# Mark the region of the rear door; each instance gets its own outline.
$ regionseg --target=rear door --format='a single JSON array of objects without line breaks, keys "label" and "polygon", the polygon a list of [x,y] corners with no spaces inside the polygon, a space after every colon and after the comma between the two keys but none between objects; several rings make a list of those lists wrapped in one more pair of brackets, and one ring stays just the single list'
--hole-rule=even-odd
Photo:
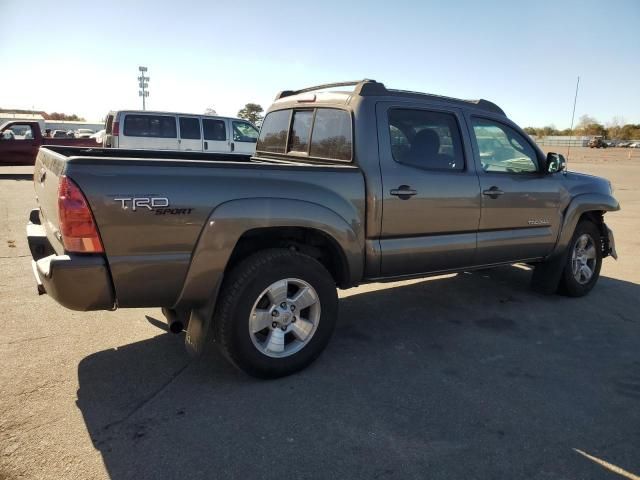
[{"label": "rear door", "polygon": [[253,155],[255,152],[255,148],[259,133],[257,129],[248,122],[236,120],[231,120],[233,139],[233,151],[237,153],[248,154]]},{"label": "rear door", "polygon": [[200,120],[198,117],[184,116],[179,116],[179,149],[182,151],[202,151],[203,147]]},{"label": "rear door", "polygon": [[379,150],[383,189],[383,214],[380,243],[381,251],[381,274],[386,277],[448,270],[472,265],[476,246],[476,238],[480,215],[480,192],[470,142],[463,134],[464,118],[458,109],[428,107],[418,108],[401,104],[379,103],[377,107]]},{"label": "rear door", "polygon": [[227,119],[217,118],[202,118],[203,139],[203,149],[205,152],[224,153],[228,153],[230,149],[229,131]]},{"label": "rear door", "polygon": [[477,264],[488,264],[538,258],[549,254],[555,245],[562,217],[560,206],[564,190],[558,176],[543,174],[541,167],[543,159],[524,134],[506,122],[488,117],[469,116],[469,124],[473,141],[474,153],[482,194],[482,213],[478,236]]}]

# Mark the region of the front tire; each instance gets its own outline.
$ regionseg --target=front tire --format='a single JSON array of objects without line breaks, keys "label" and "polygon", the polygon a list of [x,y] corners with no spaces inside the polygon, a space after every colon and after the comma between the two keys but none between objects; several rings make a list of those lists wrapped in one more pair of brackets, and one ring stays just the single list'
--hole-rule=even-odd
[{"label": "front tire", "polygon": [[260,378],[276,378],[292,374],[311,364],[321,353],[329,342],[337,320],[338,304],[335,282],[324,266],[315,259],[294,251],[281,249],[270,249],[253,254],[235,267],[224,282],[214,318],[214,330],[215,338],[223,354],[235,365],[248,374]]},{"label": "front tire", "polygon": [[597,226],[592,221],[584,220],[579,222],[569,245],[564,267],[559,287],[559,293],[574,297],[579,297],[587,295],[595,285],[599,277],[602,261],[601,235]]}]

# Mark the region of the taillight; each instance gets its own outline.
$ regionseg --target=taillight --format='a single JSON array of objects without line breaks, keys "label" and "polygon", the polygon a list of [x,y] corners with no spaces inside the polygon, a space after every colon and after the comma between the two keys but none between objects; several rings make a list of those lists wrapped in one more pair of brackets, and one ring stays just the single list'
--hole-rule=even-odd
[{"label": "taillight", "polygon": [[119,134],[119,123],[118,121],[114,121],[112,127],[112,136],[118,136]]},{"label": "taillight", "polygon": [[66,251],[80,253],[100,253],[104,251],[92,213],[84,196],[76,184],[70,179],[63,175],[60,179],[58,195],[58,213],[61,233],[64,246]]}]

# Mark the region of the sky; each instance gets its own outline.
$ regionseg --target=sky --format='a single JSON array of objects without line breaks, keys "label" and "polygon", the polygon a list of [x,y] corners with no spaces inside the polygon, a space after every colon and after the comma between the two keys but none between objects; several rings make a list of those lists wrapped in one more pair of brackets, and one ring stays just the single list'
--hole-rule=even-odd
[{"label": "sky", "polygon": [[130,1],[110,0],[105,2],[0,0],[0,108],[19,108],[79,114],[89,120],[101,120],[110,109],[141,109],[137,80],[139,65],[147,66],[150,79],[147,109],[199,113],[212,106],[219,114],[233,116],[248,102],[260,103],[266,110],[278,91],[330,82],[368,78],[382,82],[388,87],[470,99],[484,98],[498,103],[512,120],[524,127],[553,125],[564,129],[570,125],[577,76],[580,86],[575,118],[587,114],[606,124],[616,115],[629,123],[640,123],[640,0],[576,1],[395,1],[225,1]]}]

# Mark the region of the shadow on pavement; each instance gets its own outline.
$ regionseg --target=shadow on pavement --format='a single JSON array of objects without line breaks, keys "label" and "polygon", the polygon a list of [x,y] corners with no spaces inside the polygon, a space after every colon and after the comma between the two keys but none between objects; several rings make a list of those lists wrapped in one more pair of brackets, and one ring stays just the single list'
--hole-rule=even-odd
[{"label": "shadow on pavement", "polygon": [[389,284],[376,291],[359,293],[343,298],[337,330],[327,350],[310,368],[294,376],[274,381],[258,381],[238,372],[213,349],[198,360],[190,360],[184,350],[183,338],[166,334],[89,356],[79,364],[78,404],[95,447],[101,452],[107,472],[112,479],[156,478],[601,478],[606,472],[571,449],[581,449],[636,473],[640,472],[640,324],[636,313],[639,285],[604,277],[589,297],[581,299],[537,295],[529,290],[530,272],[514,267],[423,281],[400,287]]}]

